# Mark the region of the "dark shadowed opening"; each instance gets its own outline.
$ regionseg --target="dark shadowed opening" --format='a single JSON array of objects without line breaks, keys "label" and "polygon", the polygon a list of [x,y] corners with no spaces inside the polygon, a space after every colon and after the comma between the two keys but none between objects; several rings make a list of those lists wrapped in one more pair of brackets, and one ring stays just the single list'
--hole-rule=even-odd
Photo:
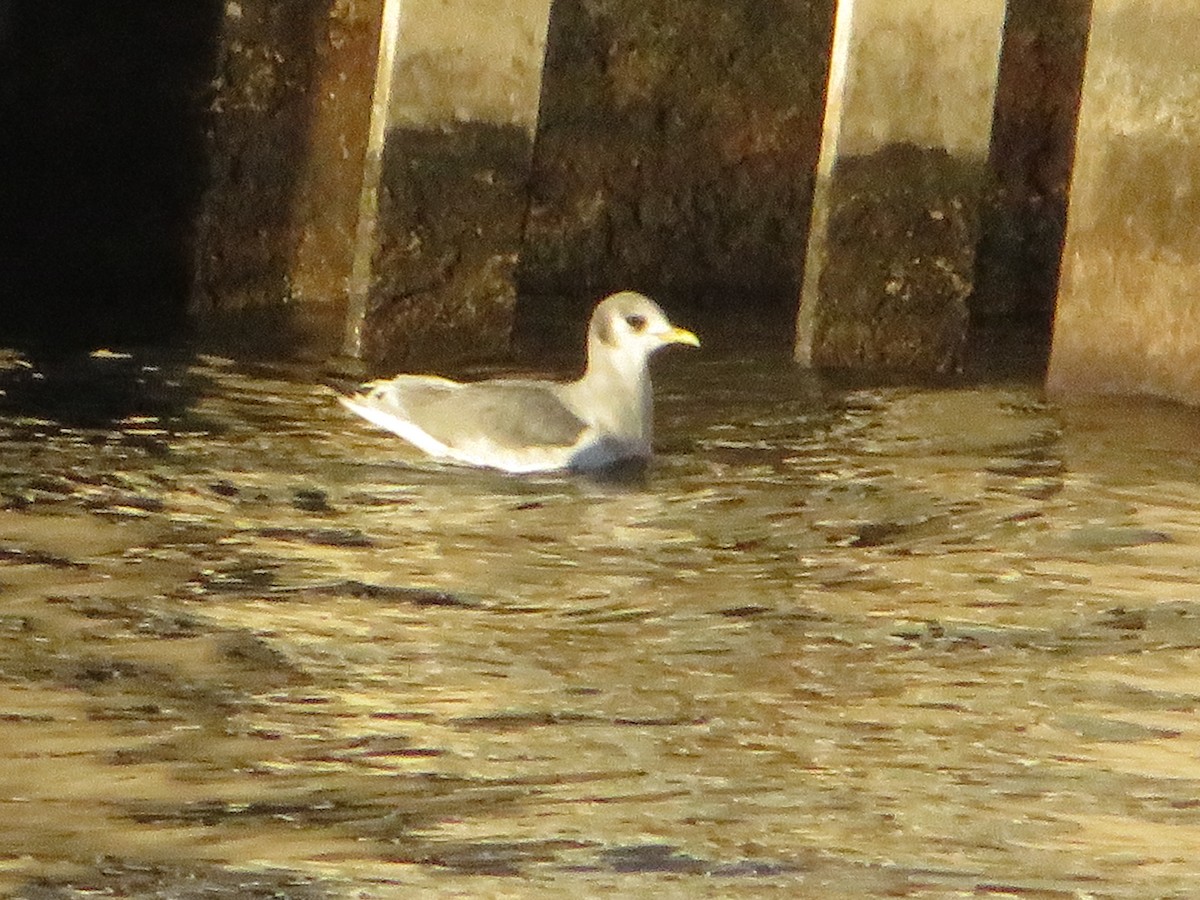
[{"label": "dark shadowed opening", "polygon": [[221,0],[108,0],[102,3],[49,2],[45,0],[0,0],[0,164],[6,176],[0,181],[0,340],[56,349],[163,340],[182,328],[193,260],[192,235],[196,209],[204,183],[204,126],[223,9]]}]

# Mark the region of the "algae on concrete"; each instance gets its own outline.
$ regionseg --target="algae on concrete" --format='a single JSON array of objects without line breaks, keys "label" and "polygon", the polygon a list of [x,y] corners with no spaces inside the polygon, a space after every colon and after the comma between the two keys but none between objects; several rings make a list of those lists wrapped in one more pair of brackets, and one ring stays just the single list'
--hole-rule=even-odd
[{"label": "algae on concrete", "polygon": [[958,158],[942,149],[896,144],[866,155],[840,159],[834,173],[838,186],[829,215],[819,287],[821,299],[812,328],[813,360],[822,367],[883,367],[938,372],[956,371],[962,363],[979,223],[979,207],[990,180],[985,160]]}]

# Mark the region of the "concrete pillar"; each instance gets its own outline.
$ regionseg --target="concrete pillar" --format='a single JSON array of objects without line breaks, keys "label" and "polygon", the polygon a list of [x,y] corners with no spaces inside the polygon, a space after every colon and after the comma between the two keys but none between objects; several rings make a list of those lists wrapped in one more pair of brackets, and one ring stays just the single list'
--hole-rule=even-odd
[{"label": "concrete pillar", "polygon": [[[455,357],[485,357],[507,351],[516,301],[514,274],[526,209],[531,153],[550,0],[499,0],[482,6],[473,0],[404,0],[399,5],[394,53],[380,55],[391,66],[385,140],[381,152],[375,228],[360,232],[371,263],[359,267],[364,282],[357,284],[347,349],[379,368],[411,367]],[[373,200],[365,195],[368,216]]]},{"label": "concrete pillar", "polygon": [[823,138],[801,296],[795,355],[800,363],[822,367],[884,367],[943,372],[959,367],[967,328],[967,297],[971,293],[981,197],[989,180],[987,160],[998,61],[1005,11],[1004,0],[840,0],[836,16]]},{"label": "concrete pillar", "polygon": [[1200,40],[1200,5],[1169,0],[1095,0],[1081,107],[1064,257],[1047,385],[1053,394],[1144,393],[1200,404],[1200,190]]},{"label": "concrete pillar", "polygon": [[981,241],[978,250],[975,291],[970,302],[973,324],[1031,323],[1046,334],[1045,351],[1055,302],[1066,226],[1068,197],[1092,0],[1009,0],[991,140],[990,164],[997,181],[995,198],[984,206]]},{"label": "concrete pillar", "polygon": [[383,0],[303,0],[282,4],[269,0],[229,0],[224,5],[221,45],[210,113],[209,182],[198,216],[191,312],[206,333],[257,348],[265,341],[289,352],[307,349],[322,354],[336,351],[352,262]]},{"label": "concrete pillar", "polygon": [[346,299],[354,258],[371,109],[369,99],[374,85],[382,15],[387,0],[343,0],[331,8],[324,40],[318,40],[310,93],[313,107],[308,150],[300,177],[293,213],[298,242],[294,259],[291,286],[293,299],[309,303]]}]

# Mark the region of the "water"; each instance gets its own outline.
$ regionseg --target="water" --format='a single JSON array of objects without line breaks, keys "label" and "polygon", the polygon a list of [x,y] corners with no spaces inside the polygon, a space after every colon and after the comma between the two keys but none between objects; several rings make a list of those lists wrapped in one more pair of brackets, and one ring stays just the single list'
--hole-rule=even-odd
[{"label": "water", "polygon": [[658,361],[659,457],[643,478],[609,483],[574,477],[515,478],[433,465],[340,410],[317,373],[301,367],[105,356],[43,369],[13,354],[0,370],[0,889],[24,897],[138,896],[337,897],[458,896],[1189,897],[1200,882],[1200,479],[1200,416],[1147,400],[1050,407],[1032,380],[936,387],[862,387],[819,380],[778,361],[678,352]]}]

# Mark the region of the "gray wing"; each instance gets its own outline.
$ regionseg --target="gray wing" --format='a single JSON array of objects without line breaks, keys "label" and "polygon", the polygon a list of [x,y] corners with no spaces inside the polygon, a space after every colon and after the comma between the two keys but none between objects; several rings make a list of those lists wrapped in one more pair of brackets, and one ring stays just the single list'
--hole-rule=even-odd
[{"label": "gray wing", "polygon": [[431,437],[449,447],[459,447],[483,440],[505,448],[573,446],[587,426],[559,398],[552,383],[514,380],[499,380],[462,384],[437,379],[399,378],[378,386],[369,394],[376,405],[391,408]]}]

